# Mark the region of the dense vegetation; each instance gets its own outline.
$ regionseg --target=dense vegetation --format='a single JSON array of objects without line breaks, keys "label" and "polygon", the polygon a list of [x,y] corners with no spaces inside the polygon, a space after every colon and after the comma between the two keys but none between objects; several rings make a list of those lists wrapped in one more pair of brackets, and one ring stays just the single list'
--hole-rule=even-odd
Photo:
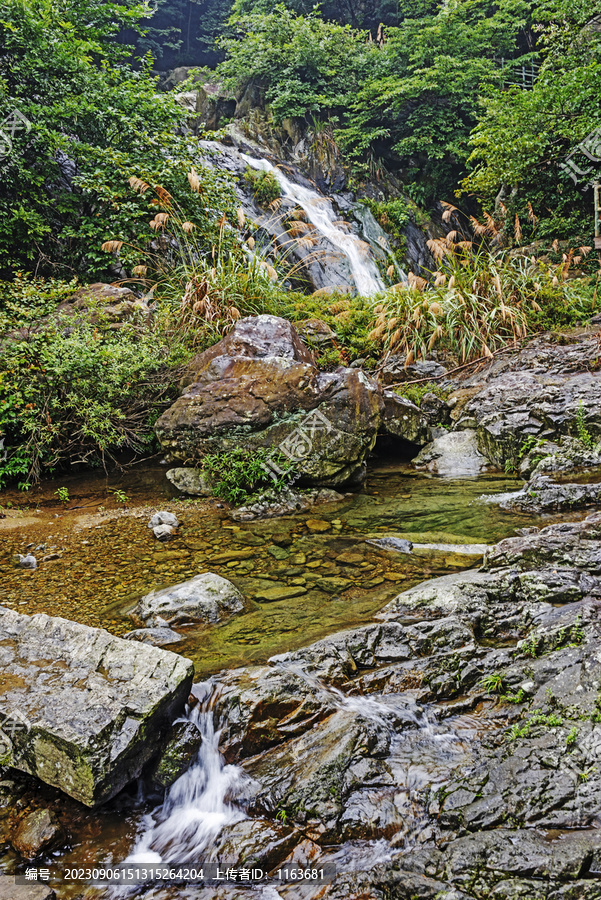
[{"label": "dense vegetation", "polygon": [[[437,349],[459,362],[489,353],[536,330],[563,327],[587,318],[597,301],[594,283],[578,276],[594,273],[591,191],[582,190],[595,175],[600,99],[601,31],[593,19],[601,5],[561,0],[415,0],[325,1],[319,6],[300,0],[273,5],[260,0],[159,0],[151,5],[107,0],[8,0],[0,9],[0,120],[4,120],[0,165],[0,387],[0,485],[13,478],[25,485],[68,462],[105,463],[123,451],[143,454],[153,447],[152,424],[173,392],[173,369],[221,335],[239,316],[267,311],[298,321],[319,316],[336,332],[333,341],[316,349],[325,368],[360,360],[372,369],[386,349],[404,353],[409,360]],[[249,86],[269,128],[288,122],[333,152],[377,219],[401,249],[410,219],[423,224],[434,211],[448,236],[429,241],[434,264],[430,282],[417,277],[374,300],[352,296],[311,297],[292,291],[272,257],[262,257],[236,200],[230,175],[204,165],[184,111],[171,92],[160,91],[156,68],[191,62],[211,63],[217,70],[203,72],[240,96]],[[73,325],[54,312],[79,283],[125,280],[154,304],[152,320],[132,320],[115,330],[83,316]],[[276,209],[280,190],[274,176],[249,170],[244,184],[262,209]],[[563,164],[571,152],[583,175]],[[522,65],[534,76],[516,85]],[[577,147],[590,134],[587,158]]]}]

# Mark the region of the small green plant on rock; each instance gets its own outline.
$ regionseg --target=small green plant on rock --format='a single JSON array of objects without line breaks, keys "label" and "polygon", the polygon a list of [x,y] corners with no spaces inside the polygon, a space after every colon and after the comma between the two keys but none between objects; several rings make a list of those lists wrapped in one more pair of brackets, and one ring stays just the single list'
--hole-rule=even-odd
[{"label": "small green plant on rock", "polygon": [[540,635],[538,635],[531,633],[522,641],[519,647],[519,652],[531,657],[532,658],[536,658],[539,654],[541,639]]},{"label": "small green plant on rock", "polygon": [[[230,451],[206,455],[202,461],[202,467],[212,480],[214,495],[234,504],[241,504],[260,491],[268,489],[277,493],[282,491],[288,484],[293,473],[292,462],[283,453],[265,448],[252,448],[239,447]],[[269,466],[270,462],[278,466],[275,470]]]},{"label": "small green plant on rock", "polygon": [[280,198],[281,192],[279,184],[272,172],[268,171],[258,171],[248,168],[245,174],[245,180],[252,186],[253,196],[258,205],[264,207],[270,206],[275,201]]},{"label": "small green plant on rock", "polygon": [[501,694],[504,688],[504,679],[502,673],[494,672],[482,678],[480,684],[487,692]]},{"label": "small green plant on rock", "polygon": [[130,499],[124,491],[120,489],[117,489],[109,491],[117,502],[122,504],[127,503]]},{"label": "small green plant on rock", "polygon": [[591,449],[595,446],[595,442],[586,424],[586,418],[584,408],[581,401],[576,416],[576,424],[579,440],[587,447]]},{"label": "small green plant on rock", "polygon": [[506,739],[511,743],[520,738],[529,736],[532,729],[537,726],[560,727],[563,723],[562,718],[555,713],[545,714],[539,709],[535,709],[529,719],[522,724],[516,723],[506,732]]},{"label": "small green plant on rock", "polygon": [[566,745],[569,747],[573,746],[576,742],[578,737],[578,729],[574,726],[569,732],[566,738]]},{"label": "small green plant on rock", "polygon": [[446,401],[449,395],[450,391],[433,382],[429,382],[425,384],[412,384],[402,385],[395,390],[397,394],[413,403],[417,406],[421,406],[421,402],[427,393],[432,393],[440,399]]}]

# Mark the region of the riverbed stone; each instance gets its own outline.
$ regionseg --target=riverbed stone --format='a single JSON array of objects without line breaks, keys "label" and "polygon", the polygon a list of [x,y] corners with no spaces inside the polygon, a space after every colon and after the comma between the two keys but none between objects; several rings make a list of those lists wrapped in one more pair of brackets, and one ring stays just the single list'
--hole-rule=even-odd
[{"label": "riverbed stone", "polygon": [[378,385],[358,369],[340,369],[334,372],[319,372],[312,355],[289,322],[276,316],[262,315],[240,320],[226,337],[193,360],[183,380],[183,394],[157,421],[155,429],[163,449],[173,461],[199,461],[207,453],[221,453],[242,446],[250,450],[265,448],[287,453],[303,483],[336,486],[364,477],[364,460],[375,443],[381,417],[382,401]]},{"label": "riverbed stone", "polygon": [[167,479],[181,492],[188,495],[208,497],[212,495],[212,486],[210,478],[202,469],[187,467],[176,467],[167,470],[166,475]]},{"label": "riverbed stone", "polygon": [[192,682],[193,664],[169,651],[112,636],[108,632],[44,614],[26,616],[0,606],[0,677],[3,689],[0,705],[2,717],[2,763],[37,777],[90,807],[113,797],[138,774],[156,751],[156,741],[176,714],[182,710]]},{"label": "riverbed stone", "polygon": [[344,495],[329,488],[319,488],[299,490],[288,487],[282,491],[266,490],[254,497],[252,502],[230,510],[228,514],[235,521],[250,521],[258,519],[267,519],[291,515],[308,510],[317,505],[340,502],[344,499]]},{"label": "riverbed stone", "polygon": [[14,876],[0,875],[0,900],[56,900],[56,893],[50,886],[42,883],[20,884],[16,885]]},{"label": "riverbed stone", "polygon": [[445,433],[435,438],[433,442],[426,445],[413,460],[413,464],[418,468],[423,468],[436,474],[454,478],[475,476],[481,473],[489,464],[487,459],[478,449],[476,430],[470,429],[466,430]]},{"label": "riverbed stone", "polygon": [[244,599],[241,593],[232,583],[218,575],[208,572],[196,576],[188,581],[157,591],[152,591],[140,600],[131,616],[148,627],[154,628],[194,622],[216,623],[225,618],[241,612],[244,608]]},{"label": "riverbed stone", "polygon": [[15,850],[24,858],[30,860],[34,859],[44,852],[54,849],[65,840],[65,833],[52,812],[44,807],[27,813],[20,818],[11,836],[11,843]]},{"label": "riverbed stone", "polygon": [[168,511],[163,510],[156,513],[152,516],[148,523],[148,527],[152,529],[163,525],[172,527],[174,529],[179,527],[179,521],[176,515]]},{"label": "riverbed stone", "polygon": [[307,593],[307,589],[301,585],[292,586],[282,585],[276,585],[267,589],[261,589],[255,592],[254,599],[260,602],[274,602],[301,596]]},{"label": "riverbed stone", "polygon": [[182,635],[167,627],[157,627],[153,628],[143,628],[132,630],[124,635],[124,639],[138,641],[160,647],[170,645],[178,642],[182,640]]}]

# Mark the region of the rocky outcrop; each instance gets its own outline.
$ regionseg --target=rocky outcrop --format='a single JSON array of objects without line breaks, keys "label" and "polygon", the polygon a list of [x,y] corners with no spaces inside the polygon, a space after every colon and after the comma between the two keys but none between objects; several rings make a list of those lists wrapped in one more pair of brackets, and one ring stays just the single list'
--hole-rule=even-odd
[{"label": "rocky outcrop", "polygon": [[183,462],[198,461],[208,452],[225,452],[239,446],[270,448],[287,454],[305,483],[337,485],[353,481],[362,475],[366,456],[374,444],[380,422],[382,401],[377,386],[359,370],[340,369],[332,373],[319,372],[311,354],[289,322],[270,315],[241,320],[227,337],[194,359],[185,377],[183,395],[157,420],[156,432],[163,448],[170,458]]},{"label": "rocky outcrop", "polygon": [[428,421],[417,406],[410,401],[390,391],[384,390],[383,395],[384,407],[382,417],[382,431],[389,435],[400,438],[417,446],[422,447],[431,441],[432,435]]},{"label": "rocky outcrop", "polygon": [[156,751],[156,740],[182,708],[189,692],[193,673],[192,663],[168,651],[114,637],[107,632],[43,614],[28,616],[0,607],[0,675],[1,763],[35,776],[91,807],[115,795],[138,774]]},{"label": "rocky outcrop", "polygon": [[513,357],[495,361],[484,376],[478,374],[462,381],[462,389],[476,389],[467,403],[459,405],[453,413],[460,427],[476,427],[479,450],[495,465],[502,469],[506,464],[517,466],[534,440],[555,440],[562,435],[578,436],[585,432],[593,442],[601,439],[601,375],[598,371],[598,343],[595,337],[584,335],[574,339],[574,344],[560,345],[548,344],[541,337]]},{"label": "rocky outcrop", "polygon": [[[223,833],[230,858],[262,858],[264,835],[277,860],[312,859],[312,866],[330,857],[332,845],[345,843],[344,860],[334,885],[303,888],[304,896],[342,900],[354,896],[478,900],[490,897],[597,899],[601,837],[596,826],[601,795],[601,775],[596,764],[601,743],[601,513],[580,522],[557,524],[503,541],[487,550],[483,568],[432,580],[402,593],[382,612],[379,622],[335,634],[303,649],[271,659],[270,665],[233,671],[220,678],[215,704],[227,760],[239,762],[252,780],[245,789],[245,805],[253,819]],[[387,841],[386,860],[376,858],[383,838]]]},{"label": "rocky outcrop", "polygon": [[152,591],[141,599],[132,613],[132,617],[144,624],[146,628],[156,629],[196,622],[216,623],[244,610],[244,597],[232,583],[218,575],[211,573],[204,573],[180,584],[157,591]]},{"label": "rocky outcrop", "polygon": [[489,464],[485,456],[478,451],[476,431],[467,429],[463,431],[444,433],[435,438],[433,442],[425,446],[413,460],[413,464],[419,468],[424,468],[436,474],[454,478],[475,476],[481,473]]}]

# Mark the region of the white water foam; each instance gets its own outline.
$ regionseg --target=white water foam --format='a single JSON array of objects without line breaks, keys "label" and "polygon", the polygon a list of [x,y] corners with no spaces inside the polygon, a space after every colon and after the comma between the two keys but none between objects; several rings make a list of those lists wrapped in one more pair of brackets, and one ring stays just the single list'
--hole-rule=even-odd
[{"label": "white water foam", "polygon": [[256,159],[241,152],[240,157],[251,167],[257,170],[272,173],[279,183],[282,194],[304,210],[308,219],[318,232],[347,257],[355,286],[359,294],[366,296],[372,296],[386,289],[368,245],[353,234],[345,231],[336,224],[337,217],[331,202],[327,198],[313,190],[291,182],[280,169],[265,159]]},{"label": "white water foam", "polygon": [[208,701],[213,686],[209,682],[196,685],[192,690],[200,702],[186,717],[196,724],[202,735],[202,744],[196,761],[169,789],[161,806],[144,819],[142,833],[125,863],[163,863],[178,864],[193,863],[208,857],[208,852],[222,828],[245,819],[246,815],[230,798],[242,793],[242,787],[248,779],[240,767],[225,764],[219,752],[219,731],[215,731],[212,710]]}]

